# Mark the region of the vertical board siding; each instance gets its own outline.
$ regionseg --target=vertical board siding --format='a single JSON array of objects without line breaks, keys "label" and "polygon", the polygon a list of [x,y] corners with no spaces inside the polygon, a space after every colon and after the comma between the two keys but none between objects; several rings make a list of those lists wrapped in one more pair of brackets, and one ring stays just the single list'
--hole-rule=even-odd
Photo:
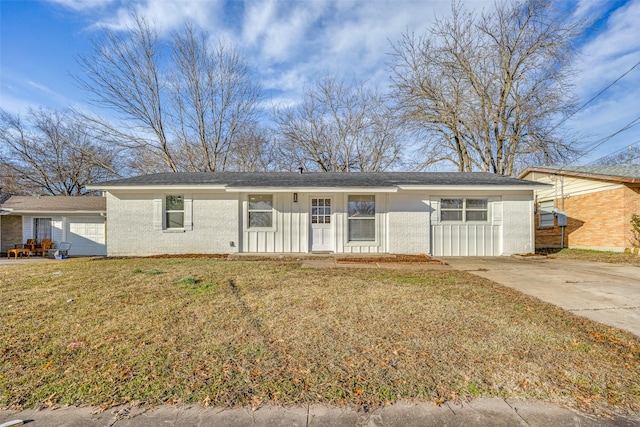
[{"label": "vertical board siding", "polygon": [[471,224],[458,223],[454,224],[438,224],[432,225],[433,249],[434,256],[493,256],[500,255],[498,246],[500,231],[501,227],[489,224]]},{"label": "vertical board siding", "polygon": [[[311,251],[311,228],[309,216],[310,203],[311,197],[330,197],[332,201],[332,216],[334,253],[377,253],[386,251],[387,233],[387,198],[385,194],[376,194],[376,241],[369,243],[360,243],[354,244],[348,242],[348,224],[346,211],[348,194],[342,193],[328,194],[298,193],[298,202],[293,202],[293,193],[273,193],[274,207],[273,229],[265,230],[248,230],[245,218],[242,229],[241,251],[253,253],[306,253]],[[248,192],[240,195],[243,215],[247,207]]]}]

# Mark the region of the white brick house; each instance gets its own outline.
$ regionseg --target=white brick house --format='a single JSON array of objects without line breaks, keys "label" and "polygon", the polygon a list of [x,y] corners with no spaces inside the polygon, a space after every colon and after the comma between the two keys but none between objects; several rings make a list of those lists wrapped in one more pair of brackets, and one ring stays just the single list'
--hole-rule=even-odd
[{"label": "white brick house", "polygon": [[161,254],[220,253],[305,253],[318,252],[341,253],[387,253],[428,254],[438,256],[490,256],[532,252],[534,248],[533,191],[541,184],[486,173],[259,173],[222,172],[218,173],[169,173],[148,175],[96,184],[88,187],[106,192],[108,256],[137,256]]}]

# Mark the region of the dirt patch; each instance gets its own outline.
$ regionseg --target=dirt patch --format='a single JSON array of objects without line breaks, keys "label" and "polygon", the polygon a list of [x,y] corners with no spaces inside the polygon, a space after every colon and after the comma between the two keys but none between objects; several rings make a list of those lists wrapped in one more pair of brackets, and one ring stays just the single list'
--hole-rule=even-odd
[{"label": "dirt patch", "polygon": [[440,265],[446,265],[444,261],[437,260],[425,255],[396,255],[392,256],[381,256],[359,257],[349,257],[335,258],[335,263],[340,264],[364,264],[387,263],[412,264],[417,263]]}]

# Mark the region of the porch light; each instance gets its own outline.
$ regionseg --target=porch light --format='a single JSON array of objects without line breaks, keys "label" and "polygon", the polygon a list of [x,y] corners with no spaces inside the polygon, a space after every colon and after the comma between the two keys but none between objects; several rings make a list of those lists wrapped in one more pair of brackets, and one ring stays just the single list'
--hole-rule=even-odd
[{"label": "porch light", "polygon": [[293,202],[296,202],[297,204],[298,200],[298,193],[293,193]]}]

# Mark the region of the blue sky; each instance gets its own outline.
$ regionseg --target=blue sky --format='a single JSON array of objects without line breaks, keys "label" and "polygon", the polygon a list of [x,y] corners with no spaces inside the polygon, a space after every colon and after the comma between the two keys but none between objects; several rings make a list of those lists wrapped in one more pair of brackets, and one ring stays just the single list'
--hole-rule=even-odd
[{"label": "blue sky", "polygon": [[[133,2],[114,0],[1,0],[0,5],[0,107],[11,112],[23,113],[29,108],[45,107],[59,109],[70,107],[105,114],[88,103],[88,95],[75,85],[72,76],[80,74],[76,58],[90,49],[89,38],[102,28],[123,29],[129,24],[131,9],[158,24],[165,34],[190,21],[235,44],[243,51],[249,63],[259,71],[271,101],[288,104],[297,102],[304,87],[320,77],[329,74],[348,79],[355,77],[385,86],[388,82],[388,63],[391,46],[406,30],[422,33],[437,16],[446,16],[450,10],[450,0],[384,0],[226,1],[202,0],[190,1],[144,0]],[[579,43],[580,51],[573,83],[579,106],[588,100],[640,60],[640,0],[559,0],[564,7],[569,7],[575,19],[586,19],[598,22]],[[568,121],[562,126],[581,133],[588,142],[597,141],[617,131],[640,116],[640,65]],[[633,145],[640,146],[640,126],[635,126],[611,139],[574,163],[586,164],[604,155]],[[479,10],[493,5],[493,1],[465,1],[466,6]]]}]

